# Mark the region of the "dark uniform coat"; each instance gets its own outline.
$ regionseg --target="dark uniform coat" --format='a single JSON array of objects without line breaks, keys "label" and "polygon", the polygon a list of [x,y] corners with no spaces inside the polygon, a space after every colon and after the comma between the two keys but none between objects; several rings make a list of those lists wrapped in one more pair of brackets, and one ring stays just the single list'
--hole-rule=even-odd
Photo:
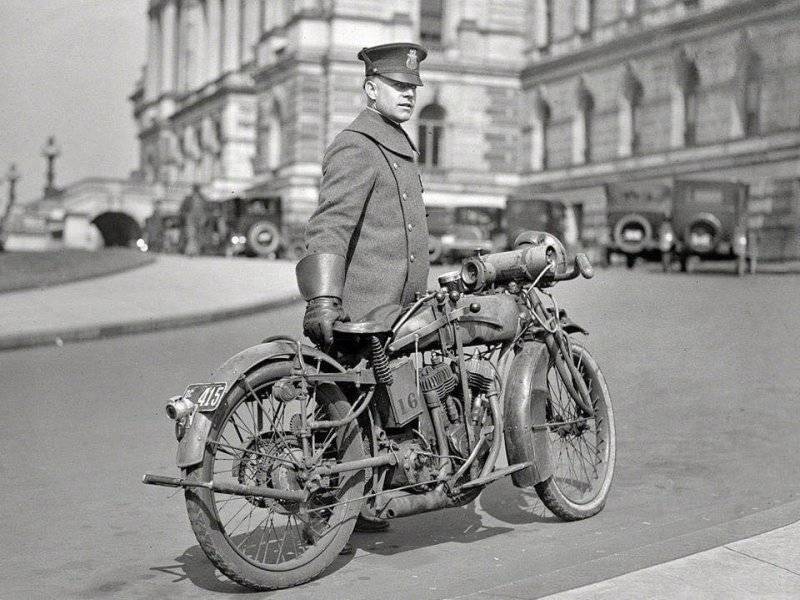
[{"label": "dark uniform coat", "polygon": [[344,308],[351,318],[357,319],[376,306],[389,303],[406,304],[414,301],[416,292],[425,292],[429,268],[428,253],[428,234],[425,210],[422,199],[422,181],[414,159],[416,149],[401,127],[384,118],[375,111],[366,108],[346,129],[339,133],[326,151],[323,160],[319,206],[310,219],[306,232],[306,245],[310,253],[332,253],[346,257],[347,270],[342,301]]}]

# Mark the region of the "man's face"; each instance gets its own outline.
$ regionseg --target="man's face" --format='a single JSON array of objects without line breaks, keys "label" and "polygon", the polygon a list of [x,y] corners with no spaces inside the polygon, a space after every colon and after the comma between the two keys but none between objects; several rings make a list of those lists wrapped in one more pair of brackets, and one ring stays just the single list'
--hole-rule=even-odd
[{"label": "man's face", "polygon": [[416,94],[416,85],[396,81],[381,77],[374,77],[365,83],[365,90],[368,96],[374,103],[374,108],[383,115],[396,122],[402,123],[410,119],[415,108]]}]

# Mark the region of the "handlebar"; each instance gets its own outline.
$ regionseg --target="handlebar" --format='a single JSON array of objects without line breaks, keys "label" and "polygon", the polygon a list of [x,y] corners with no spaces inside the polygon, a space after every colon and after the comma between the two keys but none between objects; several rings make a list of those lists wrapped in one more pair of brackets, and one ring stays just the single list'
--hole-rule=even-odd
[{"label": "handlebar", "polygon": [[574,263],[571,269],[561,274],[555,274],[551,277],[553,282],[571,280],[576,278],[580,275],[587,279],[591,279],[594,275],[594,270],[588,258],[584,253],[576,255]]}]

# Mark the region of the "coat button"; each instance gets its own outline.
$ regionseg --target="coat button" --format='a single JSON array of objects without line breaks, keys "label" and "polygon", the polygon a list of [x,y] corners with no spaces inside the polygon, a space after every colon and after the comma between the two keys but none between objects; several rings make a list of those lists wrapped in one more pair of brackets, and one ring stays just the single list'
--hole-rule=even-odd
[{"label": "coat button", "polygon": [[402,195],[402,199],[407,201],[408,197],[407,193],[403,192]]},{"label": "coat button", "polygon": [[396,169],[398,168],[398,164],[395,162],[393,162],[392,165],[393,168]]},{"label": "coat button", "polygon": [[408,231],[412,231],[413,229],[413,224],[409,223],[408,222],[407,227]]},{"label": "coat button", "polygon": [[415,260],[415,256],[412,254],[409,255],[409,260],[410,262],[414,262]]}]

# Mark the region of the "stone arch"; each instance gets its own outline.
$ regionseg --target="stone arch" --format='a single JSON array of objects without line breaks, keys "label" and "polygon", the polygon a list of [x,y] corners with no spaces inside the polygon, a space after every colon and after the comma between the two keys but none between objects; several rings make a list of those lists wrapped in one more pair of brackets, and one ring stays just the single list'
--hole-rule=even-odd
[{"label": "stone arch", "polygon": [[105,247],[116,246],[135,246],[137,240],[142,237],[142,230],[140,225],[133,217],[126,213],[114,211],[106,211],[97,215],[91,222],[100,231]]}]

